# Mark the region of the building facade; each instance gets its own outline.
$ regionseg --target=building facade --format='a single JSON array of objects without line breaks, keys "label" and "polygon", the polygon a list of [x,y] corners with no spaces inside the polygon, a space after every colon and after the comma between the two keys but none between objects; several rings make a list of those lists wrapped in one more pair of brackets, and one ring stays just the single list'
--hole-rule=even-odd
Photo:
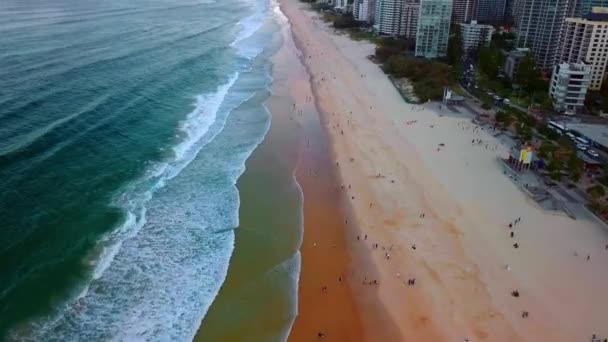
[{"label": "building facade", "polygon": [[451,18],[452,10],[452,0],[421,0],[417,29],[415,55],[420,57],[433,58],[442,57],[446,56]]},{"label": "building facade", "polygon": [[478,24],[477,21],[474,20],[469,23],[461,23],[460,26],[462,41],[463,52],[468,52],[477,49],[482,46],[487,46],[490,44],[492,36],[495,30],[493,26],[489,25]]},{"label": "building facade", "polygon": [[509,52],[505,60],[505,63],[503,68],[505,74],[509,79],[513,80],[517,72],[520,63],[523,58],[530,50],[526,48],[518,48],[513,51]]},{"label": "building facade", "polygon": [[602,85],[608,61],[608,13],[592,13],[583,18],[566,18],[560,40],[560,51],[558,57],[558,62],[563,63],[578,63],[583,62],[589,66],[591,70],[591,77],[590,90],[600,90]]},{"label": "building facade", "polygon": [[355,20],[371,23],[374,21],[375,7],[375,0],[356,0],[353,4],[353,16]]},{"label": "building facade", "polygon": [[403,18],[404,0],[377,0],[375,6],[375,14],[374,27],[378,33],[397,36],[398,35],[403,35],[404,30],[403,25]]},{"label": "building facade", "polygon": [[407,38],[416,38],[418,22],[420,7],[420,0],[406,0],[404,3],[403,15],[402,17],[403,35]]},{"label": "building facade", "polygon": [[451,22],[453,25],[457,25],[461,23],[465,23],[475,19],[475,15],[477,11],[478,0],[453,0],[452,7],[452,13]]},{"label": "building facade", "polygon": [[476,12],[474,16],[477,21],[481,23],[498,25],[504,22],[507,9],[507,0],[478,0]]},{"label": "building facade", "polygon": [[575,112],[579,110],[584,106],[584,102],[587,91],[590,84],[591,76],[591,71],[590,67],[583,63],[561,63],[554,66],[550,85],[549,94],[552,100],[555,109],[563,111],[571,111]]},{"label": "building facade", "polygon": [[572,17],[581,17],[586,15],[592,12],[593,7],[608,7],[608,0],[570,0],[578,4],[575,8],[575,13],[573,13]]},{"label": "building facade", "polygon": [[337,11],[338,10],[346,12],[348,8],[348,0],[334,0],[334,7]]},{"label": "building facade", "polygon": [[512,14],[517,32],[516,45],[523,48],[530,48],[537,64],[544,71],[549,71],[554,66],[559,48],[560,35],[564,21],[568,6],[568,0],[515,0],[513,5]]}]

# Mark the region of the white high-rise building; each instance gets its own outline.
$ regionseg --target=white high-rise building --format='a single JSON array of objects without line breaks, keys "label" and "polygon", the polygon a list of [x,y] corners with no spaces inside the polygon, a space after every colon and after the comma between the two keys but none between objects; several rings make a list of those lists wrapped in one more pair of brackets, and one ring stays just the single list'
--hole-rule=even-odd
[{"label": "white high-rise building", "polygon": [[495,30],[492,25],[485,25],[479,24],[474,20],[469,23],[461,23],[460,26],[462,42],[463,51],[467,52],[473,50],[477,49],[482,46],[487,46],[490,44],[492,36]]},{"label": "white high-rise building", "polygon": [[442,57],[446,56],[452,10],[452,0],[421,0],[420,7],[417,30],[415,55],[420,57],[433,58]]},{"label": "white high-rise building", "polygon": [[420,7],[420,0],[406,0],[404,4],[402,19],[403,35],[408,38],[416,38],[418,22]]},{"label": "white high-rise building", "polygon": [[561,63],[578,63],[583,62],[589,66],[591,70],[591,82],[589,88],[592,90],[600,90],[602,85],[608,61],[608,8],[600,8],[594,7],[592,12],[583,18],[566,18],[560,40],[560,49],[557,60]]},{"label": "white high-rise building", "polygon": [[530,48],[538,66],[545,71],[549,70],[554,66],[559,48],[560,35],[569,4],[569,0],[514,0],[513,5],[512,12],[517,34],[516,46],[523,48]]},{"label": "white high-rise building", "polygon": [[397,36],[404,36],[410,38],[414,38],[417,31],[417,27],[419,11],[419,0],[375,0],[374,27],[378,33],[383,34]]},{"label": "white high-rise building", "polygon": [[348,6],[348,0],[334,0],[334,8],[337,10],[346,11],[346,10]]},{"label": "white high-rise building", "polygon": [[591,76],[591,70],[589,66],[583,63],[562,63],[554,66],[550,85],[549,94],[552,100],[554,108],[558,110],[574,111],[575,112],[584,106],[585,97],[590,84]]},{"label": "white high-rise building", "polygon": [[374,27],[378,33],[397,36],[403,34],[403,23],[402,19],[403,13],[404,0],[377,0],[376,5],[375,14]]},{"label": "white high-rise building", "polygon": [[468,22],[475,19],[475,15],[477,10],[477,6],[478,0],[453,0],[452,9],[452,14],[451,21],[454,25]]},{"label": "white high-rise building", "polygon": [[374,21],[375,6],[376,0],[356,0],[353,4],[353,16],[355,20],[362,21],[370,23]]}]

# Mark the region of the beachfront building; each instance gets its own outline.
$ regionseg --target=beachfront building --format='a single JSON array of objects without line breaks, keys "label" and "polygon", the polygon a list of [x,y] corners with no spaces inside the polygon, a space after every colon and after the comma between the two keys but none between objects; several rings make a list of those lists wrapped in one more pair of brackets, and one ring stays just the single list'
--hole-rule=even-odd
[{"label": "beachfront building", "polygon": [[583,107],[586,94],[590,84],[591,70],[589,66],[583,63],[561,63],[554,66],[550,85],[549,94],[552,100],[554,108],[561,111],[570,111],[575,112]]},{"label": "beachfront building", "polygon": [[588,14],[583,18],[566,18],[560,40],[560,49],[557,61],[561,63],[576,63],[583,62],[589,66],[591,70],[591,81],[589,89],[594,90],[600,90],[602,85],[608,61],[608,8],[594,8],[592,12]]},{"label": "beachfront building", "polygon": [[476,13],[477,9],[478,0],[453,0],[452,9],[451,23],[454,25],[459,25],[457,24],[468,22],[474,18],[474,14]]},{"label": "beachfront building", "polygon": [[343,12],[347,12],[348,10],[348,0],[334,0],[334,7],[335,9]]},{"label": "beachfront building", "polygon": [[404,36],[408,38],[415,38],[417,30],[417,28],[420,4],[419,0],[375,0],[374,25],[374,29],[381,34],[396,36]]},{"label": "beachfront building", "polygon": [[608,0],[569,0],[569,4],[567,16],[570,17],[583,17],[592,12],[593,7],[608,7]]},{"label": "beachfront building", "polygon": [[405,0],[402,18],[403,34],[406,38],[416,38],[417,29],[420,7],[420,0]]},{"label": "beachfront building", "polygon": [[507,9],[507,0],[478,0],[476,13],[475,18],[478,22],[486,24],[500,24],[504,22],[505,17]]},{"label": "beachfront building", "polygon": [[560,34],[567,10],[569,1],[567,0],[514,0],[512,14],[517,32],[516,47],[530,48],[539,67],[544,71],[549,71],[554,66],[559,47]]},{"label": "beachfront building", "polygon": [[478,24],[477,21],[474,20],[469,23],[461,23],[460,26],[462,41],[463,51],[467,52],[478,49],[480,47],[489,45],[491,41],[492,35],[495,30],[491,25]]},{"label": "beachfront building", "polygon": [[430,58],[446,57],[452,9],[452,0],[421,0],[416,39],[415,56]]},{"label": "beachfront building", "polygon": [[518,68],[521,61],[530,50],[526,48],[518,48],[510,52],[509,52],[505,60],[504,67],[503,67],[505,75],[512,80],[517,73]]},{"label": "beachfront building", "polygon": [[403,25],[403,18],[404,0],[376,0],[374,27],[377,32],[381,34],[392,35],[392,36],[403,35],[404,30]]},{"label": "beachfront building", "polygon": [[375,4],[375,0],[355,0],[353,4],[353,16],[355,20],[370,23],[374,21]]}]

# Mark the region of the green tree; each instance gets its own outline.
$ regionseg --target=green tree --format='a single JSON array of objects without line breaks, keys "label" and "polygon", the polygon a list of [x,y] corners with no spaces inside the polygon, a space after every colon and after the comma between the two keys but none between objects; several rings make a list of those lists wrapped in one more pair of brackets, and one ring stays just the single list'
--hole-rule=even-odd
[{"label": "green tree", "polygon": [[447,58],[448,63],[453,66],[460,64],[462,60],[463,51],[462,46],[462,38],[460,28],[457,26],[453,33],[450,37],[448,41]]},{"label": "green tree", "polygon": [[547,165],[547,170],[552,173],[560,171],[562,166],[560,162],[555,158],[552,158],[549,162],[548,167]]},{"label": "green tree", "polygon": [[505,127],[509,127],[513,121],[513,117],[508,113],[503,111],[501,111],[497,113],[495,117],[496,122],[500,123]]},{"label": "green tree", "polygon": [[479,58],[479,66],[482,71],[491,79],[495,79],[498,75],[501,66],[503,65],[504,57],[502,54],[501,50],[494,46],[490,46],[488,47],[481,47],[478,52]]},{"label": "green tree", "polygon": [[572,153],[569,158],[567,162],[567,167],[570,177],[573,181],[577,181],[580,179],[583,169],[584,164],[582,160],[574,153]]},{"label": "green tree", "polygon": [[517,133],[519,137],[522,141],[526,142],[531,140],[533,135],[531,127],[523,123],[518,123],[517,128]]},{"label": "green tree", "polygon": [[588,195],[595,201],[597,201],[606,195],[606,194],[605,190],[603,186],[599,184],[587,188],[587,191],[586,189]]},{"label": "green tree", "polygon": [[548,159],[556,149],[557,147],[553,144],[547,141],[544,141],[541,145],[538,150],[538,157],[542,158],[543,159]]},{"label": "green tree", "polygon": [[514,80],[531,98],[537,93],[543,93],[540,97],[546,93],[546,82],[542,78],[541,70],[537,66],[531,53],[527,53],[522,59],[519,64],[518,69],[514,76]]},{"label": "green tree", "polygon": [[548,139],[552,140],[556,140],[559,138],[559,134],[553,130],[549,128],[547,124],[543,123],[538,126],[537,131]]},{"label": "green tree", "polygon": [[356,21],[350,14],[342,14],[340,15],[339,15],[334,18],[333,27],[336,28],[345,28],[356,27],[360,26],[360,22]]}]

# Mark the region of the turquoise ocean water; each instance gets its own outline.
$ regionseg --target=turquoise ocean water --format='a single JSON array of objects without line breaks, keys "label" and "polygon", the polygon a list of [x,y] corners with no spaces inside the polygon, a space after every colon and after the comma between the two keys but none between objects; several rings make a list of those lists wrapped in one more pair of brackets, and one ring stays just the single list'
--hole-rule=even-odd
[{"label": "turquoise ocean water", "polygon": [[[260,96],[271,83],[269,63],[254,62],[279,27],[273,23],[273,4],[268,0],[106,0],[1,0],[0,5],[0,293],[0,340],[74,341],[79,340],[191,340],[224,281],[234,245],[234,230],[238,225],[239,194],[234,184],[245,169],[245,161],[267,133],[271,117],[262,105],[267,96]],[[239,115],[230,126],[224,123],[240,107]]]}]

